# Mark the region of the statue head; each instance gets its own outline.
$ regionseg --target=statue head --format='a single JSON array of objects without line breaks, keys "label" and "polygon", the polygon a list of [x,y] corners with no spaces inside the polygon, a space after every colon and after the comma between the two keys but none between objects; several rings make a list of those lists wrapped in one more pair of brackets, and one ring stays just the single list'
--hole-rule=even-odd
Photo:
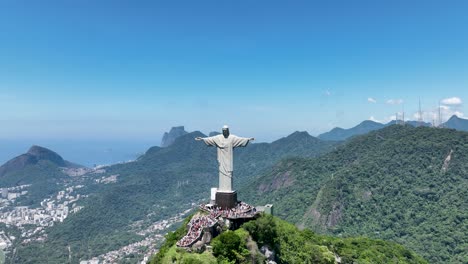
[{"label": "statue head", "polygon": [[229,132],[229,127],[226,125],[224,125],[222,129],[222,133],[225,138],[228,138],[230,133]]}]

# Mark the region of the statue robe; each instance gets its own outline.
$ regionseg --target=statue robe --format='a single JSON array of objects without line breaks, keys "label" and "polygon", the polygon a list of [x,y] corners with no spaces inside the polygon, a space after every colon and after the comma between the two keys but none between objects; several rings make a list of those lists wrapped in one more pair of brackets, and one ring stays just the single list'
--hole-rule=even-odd
[{"label": "statue robe", "polygon": [[221,133],[221,135],[211,136],[213,137],[202,138],[205,144],[209,146],[217,146],[217,157],[219,165],[219,186],[218,190],[222,192],[232,192],[233,161],[233,148],[240,147],[244,147],[248,145],[250,138],[244,138],[233,135],[229,135],[226,139]]}]

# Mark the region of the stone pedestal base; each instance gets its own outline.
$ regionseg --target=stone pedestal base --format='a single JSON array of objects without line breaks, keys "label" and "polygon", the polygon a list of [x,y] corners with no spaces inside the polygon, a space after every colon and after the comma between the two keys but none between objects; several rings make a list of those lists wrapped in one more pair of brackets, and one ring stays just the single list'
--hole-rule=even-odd
[{"label": "stone pedestal base", "polygon": [[220,207],[223,209],[228,209],[233,208],[236,206],[237,200],[237,192],[235,191],[231,191],[233,192],[217,192],[216,195],[216,206]]}]

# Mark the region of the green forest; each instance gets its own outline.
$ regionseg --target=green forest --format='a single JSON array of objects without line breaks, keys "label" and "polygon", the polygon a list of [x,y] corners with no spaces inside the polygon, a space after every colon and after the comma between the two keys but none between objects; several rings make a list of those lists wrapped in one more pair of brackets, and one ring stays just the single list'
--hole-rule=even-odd
[{"label": "green forest", "polygon": [[[399,243],[421,255],[431,263],[465,263],[467,258],[468,210],[467,194],[468,150],[468,133],[452,130],[394,125],[340,142],[328,142],[317,139],[304,132],[298,132],[272,143],[253,144],[235,151],[235,175],[234,186],[239,192],[239,198],[255,205],[273,204],[275,215],[296,225],[301,229],[308,228],[319,234],[347,237],[363,236]],[[71,262],[76,263],[142,239],[129,228],[134,221],[153,222],[170,217],[191,207],[192,202],[206,202],[209,196],[209,187],[217,185],[216,151],[193,139],[202,133],[194,132],[177,139],[175,143],[167,148],[152,147],[135,162],[114,165],[106,168],[105,175],[119,174],[116,184],[97,185],[89,175],[79,179],[87,186],[81,190],[90,196],[79,203],[85,208],[47,230],[48,241],[17,246],[15,261],[20,263],[61,262],[69,257],[67,248],[71,249]],[[19,200],[20,204],[37,206],[41,199],[59,190],[68,180],[57,166],[45,160],[2,178],[2,184],[33,184],[28,194]]]},{"label": "green forest", "polygon": [[[136,221],[153,222],[171,217],[191,207],[191,203],[208,200],[210,187],[215,186],[218,179],[216,157],[216,150],[194,140],[196,136],[205,136],[199,132],[193,132],[179,138],[171,146],[164,148],[152,147],[135,162],[114,165],[106,168],[106,173],[100,176],[119,174],[116,184],[96,185],[89,174],[80,179],[87,186],[81,190],[90,196],[79,203],[85,208],[63,221],[48,229],[48,240],[41,243],[31,243],[26,246],[19,245],[14,260],[23,263],[32,263],[57,261],[59,263],[69,257],[67,248],[71,248],[72,263],[77,263],[81,260],[93,257],[143,239],[144,238],[132,232],[130,225]],[[252,144],[245,148],[236,149],[235,157],[236,171],[236,184],[240,185],[248,181],[283,158],[293,156],[313,157],[332,150],[338,143],[319,140],[303,132],[297,132],[272,143]],[[18,178],[24,175],[30,175],[27,182],[34,184],[30,189],[38,193],[40,198],[50,195],[47,188],[34,188],[48,183],[56,192],[59,188],[54,177],[47,178],[47,183],[41,178],[30,178],[36,174],[25,174],[33,168],[17,172]],[[43,175],[64,177],[57,166],[45,167]]]},{"label": "green forest", "polygon": [[317,263],[330,264],[339,262],[344,264],[359,263],[427,263],[424,259],[413,252],[396,243],[362,237],[350,238],[340,238],[318,234],[308,229],[300,230],[292,224],[270,215],[263,215],[254,220],[246,223],[234,231],[226,231],[212,240],[211,244],[212,248],[202,252],[188,252],[184,249],[175,247],[175,243],[186,233],[186,225],[181,226],[177,231],[169,233],[166,237],[166,241],[150,262],[150,264],[163,263],[230,263],[265,263],[265,256],[260,253],[259,248],[266,246],[275,252],[275,262],[280,263]]},{"label": "green forest", "polygon": [[309,159],[299,158],[284,160],[240,192],[241,197],[259,204],[273,203],[275,207],[275,214],[302,227],[307,227],[317,232],[337,235],[345,237],[363,235],[373,238],[383,239],[397,242],[417,252],[431,263],[466,263],[468,256],[468,133],[447,129],[401,126],[394,125],[362,136],[355,137],[333,151],[321,157]]}]

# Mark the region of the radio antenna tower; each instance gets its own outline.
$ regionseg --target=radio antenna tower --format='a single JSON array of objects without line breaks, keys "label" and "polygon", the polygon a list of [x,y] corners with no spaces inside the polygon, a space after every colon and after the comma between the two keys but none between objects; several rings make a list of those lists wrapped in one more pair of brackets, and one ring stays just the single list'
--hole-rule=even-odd
[{"label": "radio antenna tower", "polygon": [[439,116],[439,127],[443,127],[441,113],[441,109],[440,100],[439,103],[439,114],[438,112]]},{"label": "radio antenna tower", "polygon": [[419,126],[422,126],[423,125],[423,121],[421,107],[421,101],[419,97],[419,109],[418,120]]},{"label": "radio antenna tower", "polygon": [[405,125],[405,117],[404,106],[404,102],[402,105],[402,125]]},{"label": "radio antenna tower", "polygon": [[439,127],[442,127],[442,120],[441,116],[442,116],[440,112],[441,112],[440,109],[440,100],[439,102]]}]

